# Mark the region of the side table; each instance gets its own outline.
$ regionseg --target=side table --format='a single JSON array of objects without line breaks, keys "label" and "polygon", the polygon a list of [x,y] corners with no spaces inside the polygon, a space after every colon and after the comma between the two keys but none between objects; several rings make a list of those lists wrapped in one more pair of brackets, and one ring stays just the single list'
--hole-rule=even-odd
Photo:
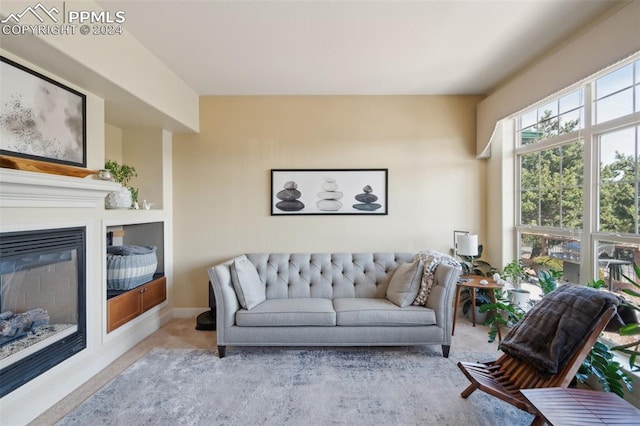
[{"label": "side table", "polygon": [[640,425],[640,411],[628,402],[613,393],[582,389],[562,388],[540,388],[538,389],[524,389],[520,391],[527,400],[531,403],[538,413],[531,425],[541,425],[545,422],[552,426],[569,425],[605,424],[626,425]]},{"label": "side table", "polygon": [[[458,307],[461,293],[464,288],[469,288],[471,293],[472,309],[472,321],[474,328],[476,324],[475,316],[476,298],[476,293],[475,289],[486,289],[491,290],[490,294],[493,301],[495,304],[497,301],[495,295],[495,289],[502,289],[504,286],[499,285],[491,278],[478,275],[470,275],[468,276],[462,276],[461,279],[467,279],[470,281],[462,281],[457,283],[456,295],[454,305],[454,314],[452,330],[452,335],[454,335]],[[480,280],[487,280],[489,284],[480,284]],[[498,329],[498,336],[500,342],[501,340],[501,332],[499,327]]]}]

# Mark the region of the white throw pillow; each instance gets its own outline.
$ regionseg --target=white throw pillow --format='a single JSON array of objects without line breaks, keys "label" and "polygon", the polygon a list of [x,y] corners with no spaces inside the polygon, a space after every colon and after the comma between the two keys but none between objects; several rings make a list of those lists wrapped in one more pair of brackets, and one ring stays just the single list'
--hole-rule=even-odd
[{"label": "white throw pillow", "polygon": [[421,260],[414,260],[416,261],[400,264],[393,275],[388,286],[386,296],[388,300],[401,307],[407,307],[414,301],[420,288],[423,271],[423,264]]},{"label": "white throw pillow", "polygon": [[266,287],[261,281],[254,265],[245,257],[232,262],[234,263],[230,266],[232,283],[237,295],[239,301],[242,307],[249,310],[266,300]]}]

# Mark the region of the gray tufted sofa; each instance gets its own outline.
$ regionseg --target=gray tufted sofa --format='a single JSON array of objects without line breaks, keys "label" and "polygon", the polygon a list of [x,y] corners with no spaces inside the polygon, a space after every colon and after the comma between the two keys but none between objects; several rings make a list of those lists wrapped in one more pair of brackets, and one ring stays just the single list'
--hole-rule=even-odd
[{"label": "gray tufted sofa", "polygon": [[[386,299],[386,290],[395,269],[402,263],[412,261],[415,255],[411,253],[323,253],[311,254],[264,253],[243,255],[209,268],[208,272],[216,301],[217,344],[219,356],[224,358],[226,345],[243,346],[376,346],[441,345],[443,354],[447,358],[450,349],[453,314],[453,299],[457,280],[461,272],[460,268],[441,263],[436,269],[434,284],[426,306],[409,306],[402,308]],[[242,307],[233,285],[234,262],[248,260],[256,267],[260,285],[266,285],[266,300],[249,310]]]}]

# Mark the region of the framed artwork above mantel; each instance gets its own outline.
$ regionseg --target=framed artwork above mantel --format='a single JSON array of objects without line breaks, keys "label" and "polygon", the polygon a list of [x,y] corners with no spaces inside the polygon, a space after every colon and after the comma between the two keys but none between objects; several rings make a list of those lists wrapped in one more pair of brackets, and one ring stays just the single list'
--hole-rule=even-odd
[{"label": "framed artwork above mantel", "polygon": [[388,215],[388,169],[271,169],[271,215]]},{"label": "framed artwork above mantel", "polygon": [[8,156],[78,167],[86,167],[86,95],[0,55],[0,73],[2,77],[0,88],[0,154]]}]

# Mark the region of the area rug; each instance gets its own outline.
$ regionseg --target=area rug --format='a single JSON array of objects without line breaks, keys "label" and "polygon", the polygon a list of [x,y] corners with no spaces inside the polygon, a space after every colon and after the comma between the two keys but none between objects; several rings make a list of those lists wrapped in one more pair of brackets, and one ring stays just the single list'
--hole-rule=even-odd
[{"label": "area rug", "polygon": [[530,424],[533,416],[478,391],[465,400],[458,395],[469,384],[456,365],[456,361],[487,359],[487,354],[459,353],[445,359],[433,348],[230,348],[227,357],[219,359],[215,353],[203,350],[158,349],[150,351],[61,420],[58,425],[314,425],[506,425],[513,426]]}]

